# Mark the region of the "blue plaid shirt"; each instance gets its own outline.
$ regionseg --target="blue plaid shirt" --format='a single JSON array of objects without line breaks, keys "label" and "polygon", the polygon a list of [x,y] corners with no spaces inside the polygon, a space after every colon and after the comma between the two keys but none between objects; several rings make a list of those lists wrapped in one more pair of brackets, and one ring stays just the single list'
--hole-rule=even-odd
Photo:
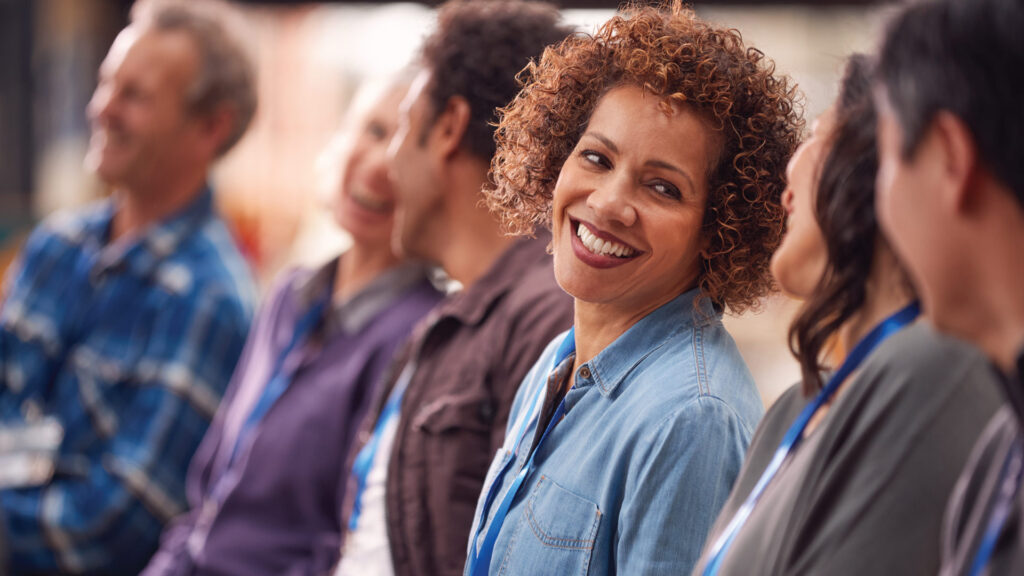
[{"label": "blue plaid shirt", "polygon": [[211,193],[207,188],[185,209],[134,238],[107,244],[114,205],[109,200],[81,214],[52,216],[33,232],[10,275],[0,310],[0,425],[21,425],[44,416],[54,416],[64,428],[52,477],[33,487],[0,489],[0,512],[4,517],[12,573],[136,574],[156,548],[163,523],[185,509],[185,470],[215,411],[245,341],[256,295],[248,271],[224,224],[213,210]]}]

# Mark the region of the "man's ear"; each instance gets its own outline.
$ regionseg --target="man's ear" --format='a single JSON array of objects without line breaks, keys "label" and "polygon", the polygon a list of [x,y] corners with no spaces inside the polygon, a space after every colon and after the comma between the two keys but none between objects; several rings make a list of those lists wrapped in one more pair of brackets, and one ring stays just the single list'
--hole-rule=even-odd
[{"label": "man's ear", "polygon": [[941,171],[942,198],[949,208],[956,212],[970,211],[977,200],[976,194],[987,175],[983,167],[979,165],[979,156],[974,138],[967,126],[960,118],[950,112],[942,110],[937,113],[929,130],[941,155],[941,162],[935,165]]},{"label": "man's ear", "polygon": [[217,157],[230,137],[234,128],[235,114],[233,109],[227,105],[223,105],[216,108],[213,112],[198,119],[199,127],[202,138],[212,152],[213,157]]},{"label": "man's ear", "polygon": [[438,149],[442,156],[446,158],[455,154],[461,145],[470,121],[471,112],[469,103],[464,97],[454,96],[449,98],[444,108],[438,116],[432,129],[433,137],[437,139]]}]

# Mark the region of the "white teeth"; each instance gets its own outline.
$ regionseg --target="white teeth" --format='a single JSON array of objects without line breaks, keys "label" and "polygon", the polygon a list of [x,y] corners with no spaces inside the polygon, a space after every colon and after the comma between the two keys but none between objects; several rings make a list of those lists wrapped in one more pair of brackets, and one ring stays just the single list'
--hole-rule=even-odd
[{"label": "white teeth", "polygon": [[371,211],[380,212],[386,212],[391,208],[387,201],[377,199],[352,192],[351,196],[354,201],[361,206]]},{"label": "white teeth", "polygon": [[577,235],[584,246],[589,251],[596,254],[609,255],[622,258],[634,256],[635,251],[627,246],[599,238],[595,235],[583,224],[579,224],[577,228]]}]

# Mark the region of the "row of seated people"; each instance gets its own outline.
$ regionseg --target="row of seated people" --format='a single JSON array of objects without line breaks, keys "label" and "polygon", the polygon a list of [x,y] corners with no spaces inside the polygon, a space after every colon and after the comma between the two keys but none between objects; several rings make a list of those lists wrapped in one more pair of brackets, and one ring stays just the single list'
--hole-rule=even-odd
[{"label": "row of seated people", "polygon": [[[50,217],[33,232],[7,280],[0,310],[0,574],[290,575],[685,574],[1019,574],[1024,569],[1020,363],[1024,332],[1024,176],[1014,154],[1020,150],[1024,9],[1017,0],[930,0],[900,8],[883,34],[878,55],[849,57],[836,100],[805,135],[796,87],[734,30],[703,21],[679,3],[625,7],[593,34],[574,33],[551,5],[518,1],[453,1],[443,7],[414,67],[366,95],[354,118],[333,204],[334,219],[352,238],[351,249],[319,267],[285,272],[255,311],[255,291],[213,202],[207,171],[244,134],[256,107],[253,72],[219,2],[140,0],[103,63],[88,114],[93,131],[86,163],[115,193],[94,208]],[[721,317],[755,308],[776,287],[805,301],[789,333],[803,377],[765,412],[754,382]]]}]

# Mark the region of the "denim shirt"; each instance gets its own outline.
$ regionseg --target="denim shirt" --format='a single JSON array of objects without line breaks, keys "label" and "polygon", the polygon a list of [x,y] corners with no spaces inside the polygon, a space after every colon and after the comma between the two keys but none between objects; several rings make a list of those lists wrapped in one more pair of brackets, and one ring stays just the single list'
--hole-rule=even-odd
[{"label": "denim shirt", "polygon": [[[537,449],[533,470],[528,474],[499,532],[490,564],[490,575],[553,574],[688,574],[699,555],[707,533],[730,492],[763,407],[752,378],[733,341],[709,301],[694,289],[681,295],[640,320],[593,359],[577,368],[575,384],[565,397],[566,414]],[[479,499],[469,545],[470,553],[483,542],[493,515],[515,477],[527,461],[538,422],[524,421],[546,386],[563,335],[552,341],[520,386],[510,417],[505,443],[496,453]],[[499,471],[510,461],[517,438],[526,434],[514,462],[493,488]]]}]

